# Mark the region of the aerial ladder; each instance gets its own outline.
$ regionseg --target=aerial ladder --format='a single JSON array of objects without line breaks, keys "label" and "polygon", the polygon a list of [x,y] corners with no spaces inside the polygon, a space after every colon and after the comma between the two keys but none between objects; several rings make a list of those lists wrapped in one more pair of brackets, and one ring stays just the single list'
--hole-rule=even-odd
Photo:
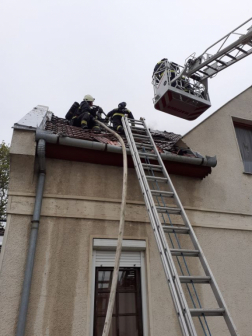
[{"label": "aerial ladder", "polygon": [[[238,333],[222,295],[193,229],[171,180],[150,132],[144,119],[135,120],[123,116],[122,121],[127,142],[130,149],[135,168],[150,220],[163,266],[167,282],[175,308],[181,330],[182,336],[214,336],[225,335],[238,336]],[[187,120],[193,120],[197,118],[211,106],[208,90],[208,78],[212,78],[221,71],[239,61],[252,53],[252,25],[247,29],[247,33],[239,32],[247,25],[251,25],[251,18],[208,48],[204,53],[197,57],[193,54],[186,59],[184,67],[178,65],[165,59],[160,62],[160,66],[154,71],[152,81],[154,89],[154,107],[159,110]],[[215,307],[204,307],[202,303],[204,295],[197,290],[198,285],[209,285],[215,301]],[[189,270],[193,260],[197,260],[202,272],[196,275]],[[222,320],[223,325],[217,329],[221,322],[214,320],[209,321],[209,317]],[[226,47],[227,41],[239,36]],[[182,236],[190,237],[186,244]],[[211,51],[217,48],[215,54]]]},{"label": "aerial ladder", "polygon": [[203,52],[200,56],[196,57],[195,53],[189,56],[185,61],[185,65],[181,66],[173,62],[169,62],[168,59],[163,59],[159,67],[153,72],[152,82],[154,90],[154,96],[153,101],[155,109],[188,120],[193,120],[197,118],[208,109],[211,105],[208,89],[208,78],[213,78],[221,71],[248,56],[252,53],[252,17],[212,45]]}]

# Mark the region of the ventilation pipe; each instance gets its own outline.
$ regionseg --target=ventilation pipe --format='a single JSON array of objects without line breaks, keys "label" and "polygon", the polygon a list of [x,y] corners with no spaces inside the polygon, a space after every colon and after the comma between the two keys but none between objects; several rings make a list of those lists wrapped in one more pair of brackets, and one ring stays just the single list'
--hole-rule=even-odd
[{"label": "ventilation pipe", "polygon": [[32,276],[36,249],[40,217],[43,194],[45,179],[45,151],[46,143],[44,139],[40,139],[38,143],[37,150],[39,165],[39,174],[35,202],[33,216],[31,223],[31,230],[30,237],[29,246],[24,277],[21,299],[19,310],[19,314],[18,318],[16,336],[25,336],[25,330],[26,322],[28,307]]}]

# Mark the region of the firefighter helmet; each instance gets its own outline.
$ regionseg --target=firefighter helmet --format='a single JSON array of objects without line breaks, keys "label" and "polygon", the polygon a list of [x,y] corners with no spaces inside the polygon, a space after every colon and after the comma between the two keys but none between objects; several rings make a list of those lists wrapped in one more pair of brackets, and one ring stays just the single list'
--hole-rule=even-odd
[{"label": "firefighter helmet", "polygon": [[92,97],[92,96],[88,94],[84,96],[84,100],[90,102],[92,102],[96,99]]},{"label": "firefighter helmet", "polygon": [[119,104],[118,107],[120,109],[124,109],[126,106],[127,105],[126,102],[123,102]]}]

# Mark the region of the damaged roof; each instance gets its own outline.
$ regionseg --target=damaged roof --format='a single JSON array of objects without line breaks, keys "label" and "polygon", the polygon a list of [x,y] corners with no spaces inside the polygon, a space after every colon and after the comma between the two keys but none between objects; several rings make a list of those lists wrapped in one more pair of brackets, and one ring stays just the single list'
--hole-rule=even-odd
[{"label": "damaged roof", "polygon": [[[45,130],[51,131],[55,134],[62,136],[78,139],[93,141],[116,146],[120,146],[119,142],[112,134],[102,130],[100,134],[96,134],[90,130],[84,130],[79,127],[70,126],[67,120],[56,116],[53,113],[50,119],[51,120],[47,120],[45,126]],[[199,157],[194,152],[189,153],[185,151],[181,151],[181,149],[176,145],[178,141],[182,138],[181,135],[176,134],[172,132],[163,132],[156,130],[150,130],[153,138],[157,147],[161,153],[170,152],[175,154],[188,156],[195,157]],[[126,137],[122,136],[125,143],[127,145]]]},{"label": "damaged roof", "polygon": [[[78,127],[70,126],[66,119],[57,117],[51,112],[47,106],[37,105],[14,125],[14,129],[19,130],[32,131],[36,133],[35,137],[37,141],[43,139],[47,142],[46,151],[46,157],[54,159],[58,159],[76,161],[107,165],[122,166],[121,146],[117,139],[110,133],[103,130],[99,135],[90,130],[84,130]],[[183,175],[202,179],[211,173],[211,167],[215,167],[217,163],[216,157],[203,156],[199,153],[190,149],[181,139],[181,136],[172,132],[154,130],[150,130],[153,138],[169,174]],[[128,147],[127,151],[128,155],[128,167],[133,169],[134,165]],[[150,160],[152,164],[157,164],[155,160]],[[146,140],[143,139],[141,143],[145,144]],[[124,136],[124,141],[127,147],[127,142]],[[99,155],[96,154],[99,150]]]}]

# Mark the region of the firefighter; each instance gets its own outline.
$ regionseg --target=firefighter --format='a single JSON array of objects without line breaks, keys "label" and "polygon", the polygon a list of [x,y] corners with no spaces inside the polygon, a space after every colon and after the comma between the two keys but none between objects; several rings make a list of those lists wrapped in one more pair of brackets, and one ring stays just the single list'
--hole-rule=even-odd
[{"label": "firefighter", "polygon": [[102,108],[93,104],[95,98],[94,99],[90,94],[86,95],[85,94],[84,101],[88,103],[89,107],[90,108],[86,111],[84,113],[81,117],[81,127],[84,129],[91,129],[96,133],[100,133],[101,130],[99,126],[95,121],[97,118],[97,120],[101,120],[102,118],[102,114],[106,115],[105,114]]},{"label": "firefighter", "polygon": [[95,121],[96,119],[101,120],[102,114],[104,114],[103,110],[99,106],[93,105],[93,101],[96,100],[90,95],[86,95],[83,100],[80,104],[76,102],[72,105],[70,109],[66,115],[65,118],[70,121],[70,125],[78,127],[80,127],[85,130],[86,129],[91,129],[96,133],[100,133],[100,128]]},{"label": "firefighter", "polygon": [[[122,118],[123,116],[127,115],[129,118],[134,119],[134,117],[130,110],[129,111],[126,107],[126,103],[124,102],[123,102],[118,105],[118,108],[113,109],[112,111],[107,114],[105,121],[108,122],[109,118],[111,118],[113,125],[113,129],[119,133],[123,133]],[[133,123],[132,124],[134,127]]]},{"label": "firefighter", "polygon": [[81,127],[81,116],[82,114],[90,109],[89,104],[85,101],[83,100],[80,105],[78,102],[74,102],[73,104],[67,113],[65,117],[68,121],[69,120],[71,126]]},{"label": "firefighter", "polygon": [[[177,73],[177,64],[173,62],[169,63],[167,58],[163,58],[160,62],[157,63],[155,67],[153,73],[153,77],[155,73],[155,80],[157,85],[160,81],[162,77],[165,70],[166,64],[167,64],[169,70],[168,75],[170,77],[170,81],[174,79]],[[174,88],[176,86],[176,82],[174,82],[171,84]],[[169,66],[170,64],[170,68]]]},{"label": "firefighter", "polygon": [[161,79],[165,69],[165,64],[167,60],[168,59],[164,58],[159,62],[157,63],[153,71],[153,75],[152,75],[153,77],[155,73],[156,84],[157,83],[159,83],[160,79]]}]

